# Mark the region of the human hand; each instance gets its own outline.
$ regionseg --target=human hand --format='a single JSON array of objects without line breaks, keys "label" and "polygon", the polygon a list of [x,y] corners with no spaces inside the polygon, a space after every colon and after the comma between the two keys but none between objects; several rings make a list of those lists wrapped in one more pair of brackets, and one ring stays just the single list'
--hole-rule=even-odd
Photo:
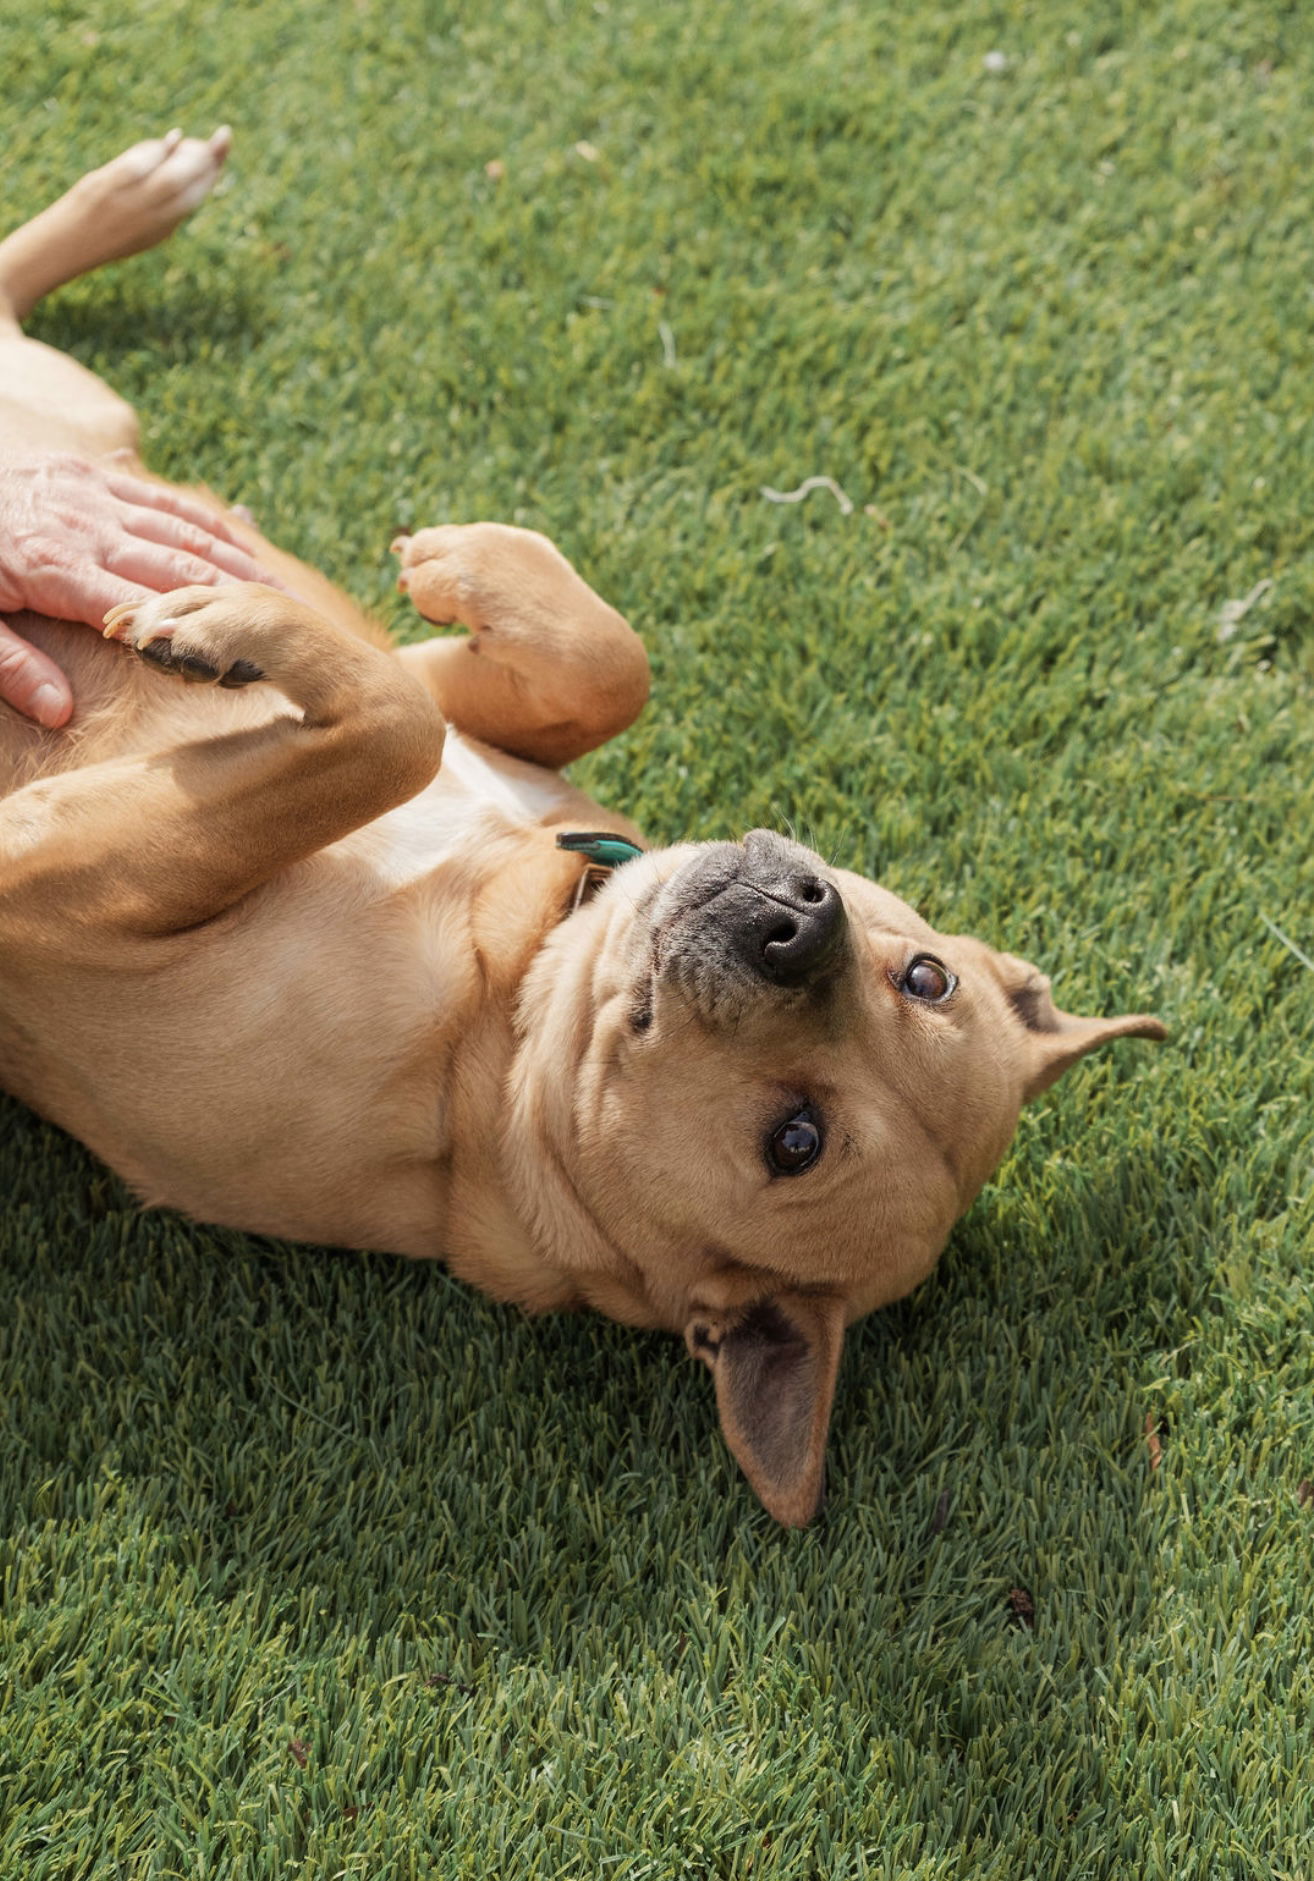
[{"label": "human hand", "polygon": [[[0,463],[0,614],[24,609],[98,628],[109,608],[189,585],[248,580],[283,586],[247,553],[220,514],[186,493],[135,475],[111,461],[96,463],[70,455],[53,453],[34,459]],[[73,705],[69,683],[58,665],[0,621],[0,699],[50,729],[66,723]]]}]

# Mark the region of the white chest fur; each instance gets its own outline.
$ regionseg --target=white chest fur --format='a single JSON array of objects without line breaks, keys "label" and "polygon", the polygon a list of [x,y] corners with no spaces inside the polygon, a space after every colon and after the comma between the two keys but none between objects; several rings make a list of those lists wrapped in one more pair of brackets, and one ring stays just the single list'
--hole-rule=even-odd
[{"label": "white chest fur", "polygon": [[558,774],[505,756],[469,741],[449,729],[439,774],[423,792],[379,819],[349,841],[367,850],[371,870],[391,889],[418,880],[468,848],[487,841],[500,826],[536,824],[571,794],[570,787]]}]

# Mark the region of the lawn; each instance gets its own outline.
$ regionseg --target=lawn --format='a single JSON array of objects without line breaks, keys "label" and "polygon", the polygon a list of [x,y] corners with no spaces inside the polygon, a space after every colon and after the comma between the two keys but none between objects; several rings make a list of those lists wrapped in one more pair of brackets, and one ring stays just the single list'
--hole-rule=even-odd
[{"label": "lawn", "polygon": [[[1314,1259],[1314,552],[1314,47],[1304,6],[1211,0],[896,6],[889,0],[375,0],[0,4],[5,213],[11,223],[142,132],[232,120],[238,141],[225,189],[167,249],[61,292],[33,324],[136,401],[156,467],[213,483],[408,632],[386,547],[397,525],[487,516],[545,527],[648,637],[656,680],[648,716],[579,774],[659,840],[786,824],[925,910],[1041,962],[1073,1009],[1159,1011],[1171,1042],[1115,1045],[1041,1100],[931,1281],[850,1337],[834,1424],[829,1511],[811,1532],[776,1530],[723,1451],[707,1381],[673,1341],[582,1318],[531,1321],[475,1297],[435,1266],[264,1244],[145,1212],[75,1144],[0,1101],[0,1881],[438,1880],[1307,1881],[1314,1868]],[[790,506],[763,498],[815,474],[839,483]]]}]

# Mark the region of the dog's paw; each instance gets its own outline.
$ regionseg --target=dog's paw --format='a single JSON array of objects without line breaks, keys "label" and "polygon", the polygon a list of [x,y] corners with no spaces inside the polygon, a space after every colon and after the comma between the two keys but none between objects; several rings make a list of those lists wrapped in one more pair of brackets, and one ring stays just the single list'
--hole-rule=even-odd
[{"label": "dog's paw", "polygon": [[528,628],[537,613],[554,606],[569,610],[574,589],[584,586],[562,553],[543,534],[507,525],[478,523],[439,526],[395,538],[390,549],[402,559],[397,587],[409,596],[422,617],[436,624],[460,624],[476,635],[485,630]]},{"label": "dog's paw", "polygon": [[217,587],[195,586],[115,608],[105,617],[104,636],[118,641],[153,667],[191,682],[234,689],[261,681],[267,676],[259,663],[241,650],[250,639],[249,601],[243,593],[246,583]]}]

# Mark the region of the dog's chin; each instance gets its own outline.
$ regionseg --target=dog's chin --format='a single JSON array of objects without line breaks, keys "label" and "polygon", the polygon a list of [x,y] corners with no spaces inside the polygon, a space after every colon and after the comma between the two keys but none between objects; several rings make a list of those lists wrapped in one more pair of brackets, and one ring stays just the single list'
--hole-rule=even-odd
[{"label": "dog's chin", "polygon": [[[839,891],[835,876],[814,853],[772,832],[752,831],[740,842],[683,844],[648,852],[619,868],[597,894],[565,922],[533,982],[545,993],[548,981],[585,988],[594,1015],[623,1037],[659,1036],[695,1020],[717,1030],[734,1029],[755,1013],[765,1016],[803,1006],[818,995],[818,985],[795,986],[753,970],[735,933],[735,914],[755,882],[770,881],[773,869],[799,870]],[[836,956],[834,968],[841,967],[847,951]]]},{"label": "dog's chin", "polygon": [[749,993],[749,975],[717,941],[715,902],[738,882],[744,851],[741,844],[723,842],[701,848],[665,882],[651,905],[635,994],[633,1022],[636,1030],[645,1030],[676,1007],[682,1020],[691,1007],[710,1023],[732,1019]]},{"label": "dog's chin", "polygon": [[651,1026],[660,990],[669,984],[666,974],[668,948],[683,957],[686,924],[702,905],[735,879],[736,858],[743,853],[739,844],[680,844],[645,853],[617,869],[596,894],[583,902],[550,939],[531,978],[531,1005],[537,1005],[552,985],[558,992],[571,987],[586,997],[595,1015],[627,1013],[624,1030],[641,1034]]}]

